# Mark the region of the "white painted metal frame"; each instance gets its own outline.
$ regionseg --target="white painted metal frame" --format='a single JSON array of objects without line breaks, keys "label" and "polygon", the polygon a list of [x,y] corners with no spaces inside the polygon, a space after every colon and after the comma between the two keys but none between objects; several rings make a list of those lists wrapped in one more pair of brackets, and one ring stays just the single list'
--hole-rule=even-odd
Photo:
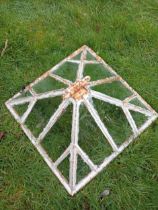
[{"label": "white painted metal frame", "polygon": [[[36,148],[50,168],[64,186],[70,195],[74,195],[76,193],[101,171],[116,157],[139,135],[158,117],[158,114],[143,100],[141,96],[128,85],[116,72],[91,49],[84,45],[79,49],[48,71],[41,76],[28,86],[26,87],[24,91],[29,90],[32,96],[22,97],[16,98],[21,95],[21,92],[18,93],[6,102],[7,107],[16,120],[20,125],[23,130],[32,143]],[[53,73],[60,67],[66,62],[70,62],[80,64],[77,73],[77,79],[83,79],[84,64],[94,64],[99,63],[103,64],[106,69],[115,76],[105,78],[95,81],[90,81],[88,86],[89,90],[89,94],[83,97],[83,99],[77,101],[72,98],[64,99],[55,112],[51,117],[46,125],[43,130],[36,139],[31,132],[25,124],[25,122],[31,111],[36,103],[36,101],[41,99],[58,96],[63,96],[66,90],[62,89],[55,91],[53,90],[45,93],[37,94],[33,88],[34,85],[43,79],[49,76],[67,85],[71,85],[72,82]],[[78,144],[79,122],[79,111],[81,103],[84,103],[89,112],[96,123],[106,138],[108,142],[111,146],[113,150],[112,154],[104,159],[100,165],[95,165],[90,159],[86,153],[82,150]],[[63,112],[68,106],[71,102],[73,105],[72,127],[71,136],[71,142],[67,149],[64,152],[56,161],[52,161],[40,143],[44,138],[45,136],[56,122]],[[104,124],[101,119],[97,111],[94,107],[91,101],[91,97],[95,98],[122,108],[125,115],[133,132],[133,134],[120,146],[117,145]],[[92,90],[91,91],[91,87],[97,85],[107,83],[111,83],[114,81],[119,81],[123,84],[125,88],[129,89],[132,93],[132,95],[124,100],[123,101],[105,94]],[[78,183],[76,183],[77,162],[77,158],[78,154],[79,154],[92,171]],[[66,180],[60,172],[57,167],[70,153],[70,158],[69,181]],[[141,113],[148,117],[148,120],[139,128],[137,127],[135,122],[130,113],[130,110]],[[20,117],[16,112],[14,108],[15,105],[26,104],[24,103],[29,103],[27,111]],[[130,101],[135,98],[139,98],[140,102],[147,108],[143,108],[135,105],[133,105]],[[86,60],[86,56],[87,52],[88,52],[95,57],[95,60]],[[77,54],[81,53],[81,60],[75,60],[74,58]]]}]

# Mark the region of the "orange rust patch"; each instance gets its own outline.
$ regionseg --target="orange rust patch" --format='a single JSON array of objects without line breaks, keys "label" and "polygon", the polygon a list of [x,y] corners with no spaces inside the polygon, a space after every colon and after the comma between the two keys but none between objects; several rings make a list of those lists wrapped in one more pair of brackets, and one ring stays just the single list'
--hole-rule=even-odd
[{"label": "orange rust patch", "polygon": [[88,86],[90,79],[90,78],[91,77],[87,76],[85,77],[81,80],[77,80],[77,81],[69,86],[69,88],[67,88],[64,95],[64,99],[70,98],[70,97],[76,100],[80,100],[82,99],[84,95],[88,94],[87,84]]}]

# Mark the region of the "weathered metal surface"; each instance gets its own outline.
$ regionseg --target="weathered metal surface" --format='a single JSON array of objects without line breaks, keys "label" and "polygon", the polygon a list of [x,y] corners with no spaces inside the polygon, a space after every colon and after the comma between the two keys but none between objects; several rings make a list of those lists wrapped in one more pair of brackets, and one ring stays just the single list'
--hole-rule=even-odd
[{"label": "weathered metal surface", "polygon": [[88,94],[88,87],[87,89],[90,79],[90,78],[91,77],[87,76],[85,77],[81,80],[78,80],[74,83],[70,84],[68,88],[66,90],[63,98],[65,99],[72,98],[75,100],[79,100],[83,99],[83,96]]},{"label": "weathered metal surface", "polygon": [[[74,195],[110,163],[115,158],[139,135],[155,120],[157,119],[158,115],[144,100],[141,96],[128,85],[115,71],[92,50],[85,45],[76,51],[38,78],[24,89],[24,92],[28,91],[33,95],[29,96],[23,97],[21,92],[18,93],[6,102],[7,107],[16,120],[20,125],[24,132],[41,155],[52,171],[58,178],[70,195]],[[80,108],[81,104],[85,104],[86,107],[94,120],[106,138],[113,151],[110,156],[106,157],[105,158],[100,165],[95,165],[86,153],[82,150],[78,144],[79,122]],[[41,145],[41,142],[59,118],[63,112],[72,102],[73,106],[72,126],[71,135],[71,143],[59,158],[54,163],[45,150]],[[107,103],[120,107],[123,111],[128,121],[133,133],[122,145],[118,146],[115,142],[110,133],[100,118],[100,117],[91,100],[91,97],[93,97]],[[41,99],[55,97],[60,95],[63,99],[62,102],[50,118],[48,122],[36,139],[31,131],[26,126],[25,122],[37,101]],[[102,84],[111,83],[115,81],[120,81],[124,87],[131,91],[131,95],[123,100],[92,90],[91,87]],[[83,78],[83,75],[85,64],[102,64],[108,72],[112,74],[113,76],[94,81],[90,81],[90,77]],[[49,76],[62,83],[68,85],[68,88],[64,89],[54,90],[43,93],[37,93],[34,89],[34,85],[39,83],[42,80]],[[61,66],[66,62],[78,64],[78,68],[75,82],[73,82],[55,74]],[[91,171],[89,174],[78,183],[76,182],[77,172],[78,155],[80,155],[84,161],[89,167]],[[57,168],[58,166],[70,153],[70,157],[69,180],[67,181]],[[143,114],[149,119],[139,128],[137,126],[130,112],[130,110]],[[26,104],[24,103],[29,103],[27,110],[20,117],[14,108],[15,105]],[[146,108],[141,107],[130,103],[133,98],[138,98],[139,100]],[[94,56],[95,60],[87,60],[87,52]],[[73,58],[81,53],[81,58],[77,60]]]}]

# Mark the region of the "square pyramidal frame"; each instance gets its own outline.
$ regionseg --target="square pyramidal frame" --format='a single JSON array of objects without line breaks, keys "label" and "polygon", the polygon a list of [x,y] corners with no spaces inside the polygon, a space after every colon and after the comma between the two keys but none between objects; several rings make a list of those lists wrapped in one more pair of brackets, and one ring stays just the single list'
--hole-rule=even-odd
[{"label": "square pyramidal frame", "polygon": [[70,195],[74,195],[100,172],[115,158],[156,119],[158,115],[142,98],[139,94],[135,91],[101,58],[91,49],[84,45],[76,51],[45,73],[6,102],[6,106],[27,136],[53,172],[58,178]]}]

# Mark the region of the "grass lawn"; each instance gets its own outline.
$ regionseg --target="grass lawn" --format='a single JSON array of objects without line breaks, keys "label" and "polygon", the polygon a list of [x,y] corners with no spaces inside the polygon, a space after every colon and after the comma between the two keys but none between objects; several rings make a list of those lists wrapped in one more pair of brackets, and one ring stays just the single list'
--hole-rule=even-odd
[{"label": "grass lawn", "polygon": [[[63,187],[52,173],[48,167],[5,107],[4,102],[21,89],[23,85],[31,82],[44,72],[84,44],[90,47],[104,59],[158,112],[158,1],[156,0],[101,0],[78,0],[74,1],[70,0],[56,0],[52,1],[48,0],[0,0],[0,45],[1,53],[7,39],[8,45],[4,53],[0,58],[0,130],[6,134],[0,141],[0,154],[1,158],[0,165],[0,209],[5,210],[125,210],[158,210],[158,120],[139,137],[139,141],[135,142],[131,145],[114,161],[82,190],[73,197],[69,196]],[[65,124],[69,130],[71,125],[69,122],[71,110],[68,110],[61,122],[57,125],[54,134],[54,140],[56,148],[60,149],[59,139],[61,139],[61,130],[64,134],[63,138],[69,136],[70,133],[65,133],[61,125]],[[83,133],[83,139],[87,137],[90,139],[94,130],[90,122],[86,127],[90,132]],[[110,195],[100,200],[100,195],[106,188],[110,189]],[[94,155],[92,149],[97,145],[97,132],[94,132],[96,136],[96,141],[89,152]],[[98,153],[95,161],[100,161],[100,153]],[[31,121],[35,123],[33,115]],[[83,125],[82,130],[86,130]]]}]

